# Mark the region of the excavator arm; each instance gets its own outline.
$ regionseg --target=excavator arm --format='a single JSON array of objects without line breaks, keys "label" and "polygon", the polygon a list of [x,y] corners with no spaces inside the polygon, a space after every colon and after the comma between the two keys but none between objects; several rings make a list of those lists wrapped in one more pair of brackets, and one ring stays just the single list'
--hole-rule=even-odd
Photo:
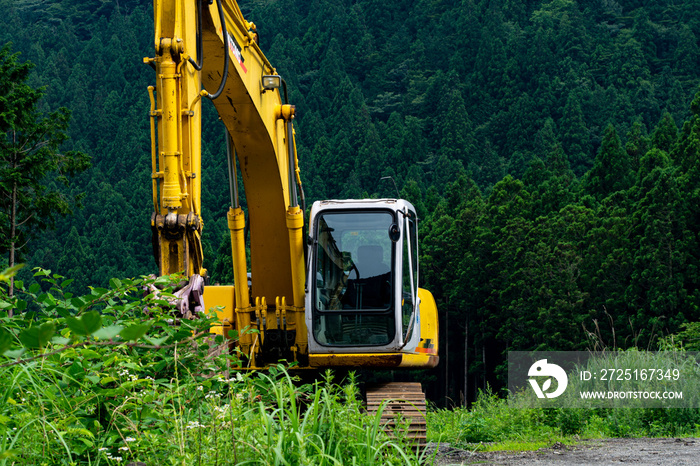
[{"label": "excavator arm", "polygon": [[[240,169],[246,194],[250,233],[252,296],[263,297],[250,304],[244,233],[245,217],[237,199],[237,187],[233,185],[228,220],[231,233],[235,282],[233,302],[225,303],[224,323],[239,329],[250,327],[252,321],[266,320],[266,328],[295,335],[293,352],[306,353],[306,329],[304,323],[304,292],[303,213],[297,197],[298,172],[292,122],[296,109],[283,100],[280,86],[285,85],[258,46],[255,25],[246,21],[236,3],[229,0],[154,0],[155,35],[155,57],[143,60],[156,70],[156,86],[150,88],[154,211],[151,222],[155,257],[161,274],[183,273],[204,275],[201,239],[203,224],[201,216],[201,106],[204,99],[211,100],[226,128],[232,149],[228,156],[234,185],[237,164]],[[250,334],[239,337],[243,354],[253,353],[256,342]],[[277,297],[272,316],[267,316],[268,306],[265,297]]]}]

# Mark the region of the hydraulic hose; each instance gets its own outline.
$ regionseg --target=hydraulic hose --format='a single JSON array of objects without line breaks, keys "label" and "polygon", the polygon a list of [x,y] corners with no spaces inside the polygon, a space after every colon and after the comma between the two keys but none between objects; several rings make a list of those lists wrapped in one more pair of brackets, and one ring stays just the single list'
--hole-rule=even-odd
[{"label": "hydraulic hose", "polygon": [[195,62],[190,56],[188,59],[189,63],[198,71],[201,71],[203,62],[202,53],[202,0],[198,0],[197,5],[197,24],[196,43],[196,47],[197,61]]},{"label": "hydraulic hose", "polygon": [[229,49],[228,34],[222,5],[221,0],[217,0],[217,7],[219,15],[222,28],[222,33],[224,41],[224,69],[222,79],[219,86],[218,90],[213,94],[207,94],[207,97],[211,100],[213,100],[220,96],[225,86],[227,78],[229,66]]},{"label": "hydraulic hose", "polygon": [[231,207],[235,209],[239,208],[238,195],[237,173],[235,155],[235,149],[231,141],[231,137],[226,128],[224,128],[225,132],[228,168],[229,180],[229,186],[231,201]]},{"label": "hydraulic hose", "polygon": [[288,152],[289,161],[288,176],[289,182],[289,207],[297,207],[299,204],[296,188],[295,169],[295,155],[293,139],[293,125],[291,117],[287,122],[287,130]]}]

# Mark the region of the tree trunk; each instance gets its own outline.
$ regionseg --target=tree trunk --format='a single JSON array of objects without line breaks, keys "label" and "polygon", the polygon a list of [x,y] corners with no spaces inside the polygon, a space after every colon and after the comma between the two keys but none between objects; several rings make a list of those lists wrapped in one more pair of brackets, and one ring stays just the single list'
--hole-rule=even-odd
[{"label": "tree trunk", "polygon": [[464,406],[467,407],[468,405],[468,349],[469,345],[468,332],[468,311],[465,317],[465,329],[464,352],[464,379],[463,383],[464,389]]},{"label": "tree trunk", "polygon": [[486,370],[486,357],[485,344],[482,344],[482,361],[484,370],[483,387],[484,392],[486,392],[487,384],[487,380],[486,375],[487,377]]},{"label": "tree trunk", "polygon": [[[10,234],[9,257],[9,263],[8,265],[11,269],[15,264],[15,244],[16,228],[17,202],[18,188],[16,180],[13,184],[12,196],[10,214]],[[10,277],[8,296],[12,298],[14,294],[14,276]],[[13,159],[13,170],[17,165],[16,153]],[[9,317],[13,317],[13,309],[9,307],[8,314]],[[17,133],[13,133],[13,141],[15,138]]]},{"label": "tree trunk", "polygon": [[445,381],[445,408],[449,405],[449,344],[449,334],[448,330],[449,326],[449,298],[446,299],[445,316],[445,323],[444,327],[445,331],[444,338],[445,344],[444,359]]},{"label": "tree trunk", "polygon": [[[16,211],[17,189],[16,181],[13,186],[11,210],[10,215],[10,236],[9,259],[9,268],[12,268],[15,264],[15,240],[14,240],[16,232]],[[11,275],[9,285],[9,297],[12,298],[14,293],[14,276]],[[9,307],[8,314],[9,317],[13,317],[13,309]]]}]

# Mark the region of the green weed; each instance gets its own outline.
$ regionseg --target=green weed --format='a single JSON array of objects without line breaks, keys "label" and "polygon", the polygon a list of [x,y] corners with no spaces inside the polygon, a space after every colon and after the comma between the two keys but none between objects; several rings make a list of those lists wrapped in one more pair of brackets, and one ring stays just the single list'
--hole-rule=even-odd
[{"label": "green weed", "polygon": [[46,271],[38,271],[49,289],[25,290],[20,282],[17,286],[19,299],[0,296],[0,309],[15,308],[15,317],[0,318],[0,389],[0,464],[113,465],[139,461],[149,465],[425,465],[427,458],[414,454],[405,438],[389,437],[380,421],[381,412],[371,416],[363,410],[354,379],[342,386],[334,383],[331,373],[312,385],[301,385],[282,365],[263,373],[231,372],[225,370],[238,362],[233,355],[210,356],[207,336],[211,319],[203,318],[173,326],[165,296],[169,294],[168,283],[159,295],[143,296],[142,289],[154,283],[146,279],[112,281],[110,290],[94,290],[90,296],[74,297],[66,289],[71,283]]}]

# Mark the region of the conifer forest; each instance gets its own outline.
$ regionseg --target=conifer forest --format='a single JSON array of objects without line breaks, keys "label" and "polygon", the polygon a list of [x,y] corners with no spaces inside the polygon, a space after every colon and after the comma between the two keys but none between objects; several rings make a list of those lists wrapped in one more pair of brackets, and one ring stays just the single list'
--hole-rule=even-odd
[{"label": "conifer forest", "polygon": [[[259,28],[260,46],[288,84],[290,102],[296,106],[297,147],[307,200],[401,196],[416,205],[420,219],[420,285],[434,293],[440,316],[440,365],[429,373],[393,373],[428,382],[428,397],[442,405],[475,399],[479,389],[504,387],[507,350],[659,349],[664,344],[699,349],[700,288],[700,3],[694,0],[240,0],[241,10]],[[59,141],[62,153],[78,154],[75,166],[43,172],[38,182],[63,200],[45,224],[33,226],[15,252],[15,261],[27,264],[18,274],[25,284],[33,283],[33,268],[50,269],[75,280],[71,286],[78,294],[117,278],[137,277],[158,271],[152,257],[150,219],[152,208],[148,85],[153,85],[153,72],[141,59],[153,55],[153,10],[150,3],[133,0],[1,0],[0,45],[7,44],[2,63],[18,52],[17,63],[28,63],[25,84],[44,93],[36,107],[66,133]],[[202,189],[205,263],[214,284],[232,282],[229,234],[226,221],[229,199],[224,131],[212,104],[204,104]],[[6,201],[0,207],[2,237],[10,236]],[[10,261],[8,245],[0,244],[0,270]],[[0,90],[5,93],[11,76],[1,73]],[[0,114],[7,103],[0,95]]]}]

